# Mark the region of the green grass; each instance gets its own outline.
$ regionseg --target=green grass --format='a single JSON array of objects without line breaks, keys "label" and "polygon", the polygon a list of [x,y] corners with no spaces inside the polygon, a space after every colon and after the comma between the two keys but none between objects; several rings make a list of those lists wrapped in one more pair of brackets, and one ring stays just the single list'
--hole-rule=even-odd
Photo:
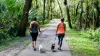
[{"label": "green grass", "polygon": [[71,51],[73,56],[100,56],[100,52],[97,47],[100,47],[100,45],[99,45],[95,42],[94,42],[91,40],[87,38],[83,38],[82,34],[81,36],[81,31],[80,31],[73,29],[69,29],[67,26],[67,30],[66,35],[69,36],[70,39],[68,41],[70,48]]}]

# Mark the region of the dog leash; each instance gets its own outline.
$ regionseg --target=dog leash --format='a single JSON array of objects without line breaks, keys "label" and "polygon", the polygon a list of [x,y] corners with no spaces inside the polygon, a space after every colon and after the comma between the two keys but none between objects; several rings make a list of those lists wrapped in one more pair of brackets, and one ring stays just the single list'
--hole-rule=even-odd
[{"label": "dog leash", "polygon": [[43,32],[47,30],[47,28],[45,29],[44,30],[40,32],[39,36],[41,39],[40,35],[41,36]]},{"label": "dog leash", "polygon": [[57,37],[57,36],[56,34],[55,37],[55,41]]},{"label": "dog leash", "polygon": [[[42,52],[42,46],[43,48],[42,44],[43,40],[40,40],[39,51]],[[47,30],[46,28],[45,30],[41,31],[39,35],[40,38],[43,38],[41,36],[43,32]]]},{"label": "dog leash", "polygon": [[57,36],[54,36],[56,37],[52,40],[55,42],[52,43],[55,43],[56,39]]}]

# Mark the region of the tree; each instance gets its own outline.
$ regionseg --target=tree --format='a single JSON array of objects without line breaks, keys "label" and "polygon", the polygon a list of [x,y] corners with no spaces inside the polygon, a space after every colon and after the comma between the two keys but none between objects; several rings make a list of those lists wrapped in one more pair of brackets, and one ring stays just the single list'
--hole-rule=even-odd
[{"label": "tree", "polygon": [[52,12],[53,8],[52,10],[53,5],[51,4],[53,4],[53,0],[50,0],[50,9],[51,15],[50,13],[51,18],[50,18],[52,21]]},{"label": "tree", "polygon": [[64,0],[64,5],[66,6],[66,10],[68,22],[69,27],[72,29],[72,26],[70,17],[69,8],[67,2],[67,0]]},{"label": "tree", "polygon": [[96,0],[94,3],[94,5],[97,11],[97,15],[96,22],[96,27],[100,27],[100,13],[99,2],[100,1]]},{"label": "tree", "polygon": [[26,29],[28,21],[28,17],[29,11],[31,7],[32,0],[25,0],[25,4],[24,5],[22,18],[20,21],[19,30],[19,34],[17,35],[21,36],[25,36]]},{"label": "tree", "polygon": [[63,15],[61,7],[59,1],[57,0],[60,10],[62,18],[63,16]]},{"label": "tree", "polygon": [[48,9],[47,19],[49,19],[50,9],[50,0],[47,0],[47,4],[48,6],[47,5]]},{"label": "tree", "polygon": [[86,14],[85,25],[85,30],[88,26],[88,22],[87,22],[89,18],[88,15],[89,17],[89,11],[88,0],[86,2]]},{"label": "tree", "polygon": [[46,0],[43,0],[44,5],[43,6],[43,23],[44,25],[45,17],[45,6]]},{"label": "tree", "polygon": [[36,9],[38,9],[38,0],[34,0],[36,1]]},{"label": "tree", "polygon": [[81,0],[81,11],[79,19],[80,25],[80,30],[82,27],[82,20],[83,8],[83,0]]},{"label": "tree", "polygon": [[78,7],[79,9],[80,0],[77,5],[76,12],[75,16],[77,16],[78,12]]}]

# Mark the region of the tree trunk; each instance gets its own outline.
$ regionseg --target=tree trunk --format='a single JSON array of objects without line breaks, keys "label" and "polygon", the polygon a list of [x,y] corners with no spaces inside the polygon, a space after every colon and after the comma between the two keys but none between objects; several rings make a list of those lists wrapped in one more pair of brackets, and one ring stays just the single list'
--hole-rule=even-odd
[{"label": "tree trunk", "polygon": [[100,1],[96,0],[95,4],[94,4],[97,11],[97,15],[96,22],[96,27],[98,28],[100,25],[100,11],[99,6],[99,2]]},{"label": "tree trunk", "polygon": [[70,18],[69,8],[67,4],[67,0],[64,0],[64,5],[66,6],[66,10],[68,22],[69,27],[72,29],[72,26]]},{"label": "tree trunk", "polygon": [[47,19],[49,19],[50,9],[50,0],[48,0],[47,5],[48,3],[48,10]]},{"label": "tree trunk", "polygon": [[78,11],[77,13],[78,9],[80,3],[79,1],[76,9],[76,14],[75,14],[77,17]]},{"label": "tree trunk", "polygon": [[61,7],[59,1],[57,0],[61,13],[61,17],[63,17],[63,15]]},{"label": "tree trunk", "polygon": [[25,34],[28,21],[28,14],[31,7],[32,0],[25,0],[25,4],[23,9],[23,13],[21,21],[20,19],[19,31],[18,35],[21,36],[25,36],[27,34]]},{"label": "tree trunk", "polygon": [[38,0],[34,0],[36,1],[36,9],[38,9]]},{"label": "tree trunk", "polygon": [[74,1],[74,17],[75,15],[75,0]]},{"label": "tree trunk", "polygon": [[83,8],[83,1],[81,0],[81,11],[79,19],[80,25],[80,30],[82,27],[82,20]]},{"label": "tree trunk", "polygon": [[44,5],[43,6],[43,23],[44,25],[45,17],[45,6],[46,0],[43,0]]},{"label": "tree trunk", "polygon": [[88,23],[89,19],[88,21],[89,17],[88,18],[89,14],[89,11],[88,0],[87,0],[86,5],[87,3],[86,11],[86,15],[85,26],[85,30],[88,26],[89,22]]},{"label": "tree trunk", "polygon": [[51,21],[52,19],[52,0],[50,0],[50,4],[51,8],[50,6],[51,11],[51,15],[50,13],[51,17]]}]

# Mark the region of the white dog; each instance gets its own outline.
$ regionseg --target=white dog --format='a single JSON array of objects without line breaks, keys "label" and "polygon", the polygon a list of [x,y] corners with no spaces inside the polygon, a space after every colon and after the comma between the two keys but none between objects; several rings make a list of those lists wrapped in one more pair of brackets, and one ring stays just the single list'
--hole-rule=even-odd
[{"label": "white dog", "polygon": [[39,51],[43,50],[42,49],[42,45],[40,43],[39,47]]},{"label": "white dog", "polygon": [[39,49],[40,53],[45,53],[45,49],[44,51],[43,47],[41,43],[39,46]]}]

